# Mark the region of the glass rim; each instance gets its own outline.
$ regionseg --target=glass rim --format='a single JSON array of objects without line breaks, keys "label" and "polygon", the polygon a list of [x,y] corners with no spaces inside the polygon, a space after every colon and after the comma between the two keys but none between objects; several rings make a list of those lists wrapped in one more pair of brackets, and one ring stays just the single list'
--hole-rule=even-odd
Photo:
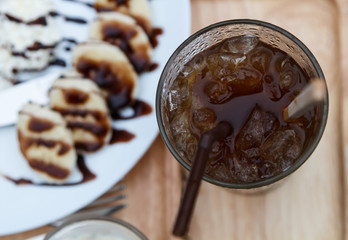
[{"label": "glass rim", "polygon": [[63,230],[65,228],[73,225],[74,224],[87,221],[102,221],[115,224],[120,225],[128,229],[129,230],[142,240],[148,240],[148,239],[142,232],[132,225],[120,219],[115,218],[107,216],[94,216],[90,215],[92,216],[76,218],[70,221],[64,223],[50,232],[45,236],[44,240],[50,240],[56,234]]},{"label": "glass rim", "polygon": [[318,145],[323,134],[327,122],[328,114],[328,101],[329,101],[326,81],[322,69],[311,51],[307,48],[305,44],[292,34],[284,29],[271,23],[253,19],[235,19],[233,20],[229,20],[218,22],[203,28],[189,36],[173,53],[168,60],[161,74],[157,88],[156,97],[156,117],[161,136],[171,153],[176,159],[186,170],[190,171],[191,167],[178,153],[172,145],[167,135],[163,124],[161,112],[161,95],[165,79],[164,78],[164,74],[170,66],[175,57],[191,42],[201,35],[215,28],[230,25],[241,24],[261,26],[280,33],[295,43],[304,52],[311,62],[320,79],[325,82],[326,92],[323,107],[323,114],[321,123],[318,132],[315,136],[313,141],[306,152],[290,167],[286,170],[270,178],[255,182],[247,183],[230,183],[217,180],[205,175],[203,176],[203,180],[218,186],[234,189],[248,189],[266,186],[276,182],[284,178],[297,170],[312,154]]}]

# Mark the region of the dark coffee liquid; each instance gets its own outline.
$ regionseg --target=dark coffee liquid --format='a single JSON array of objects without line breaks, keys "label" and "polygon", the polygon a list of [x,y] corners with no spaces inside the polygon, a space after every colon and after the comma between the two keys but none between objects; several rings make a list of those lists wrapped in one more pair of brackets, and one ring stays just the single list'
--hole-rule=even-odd
[{"label": "dark coffee liquid", "polygon": [[262,42],[258,41],[256,37],[243,37],[229,39],[197,55],[189,62],[173,84],[165,107],[169,118],[170,127],[176,147],[180,152],[184,152],[185,158],[190,160],[194,158],[196,144],[202,133],[214,127],[218,122],[225,121],[230,123],[233,128],[233,134],[213,145],[206,170],[206,174],[215,179],[226,182],[239,183],[253,182],[274,176],[284,171],[294,164],[301,153],[307,139],[311,137],[313,130],[313,124],[316,112],[314,108],[293,122],[285,122],[282,117],[282,111],[303,88],[308,82],[308,77],[295,61],[284,52]]}]

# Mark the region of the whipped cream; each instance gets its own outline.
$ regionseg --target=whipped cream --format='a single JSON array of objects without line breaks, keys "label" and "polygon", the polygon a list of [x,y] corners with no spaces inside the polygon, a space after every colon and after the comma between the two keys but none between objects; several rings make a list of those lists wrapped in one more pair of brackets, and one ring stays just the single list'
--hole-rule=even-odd
[{"label": "whipped cream", "polygon": [[5,13],[22,20],[22,21],[26,22],[34,20],[40,17],[44,16],[51,11],[54,11],[55,7],[53,1],[49,0],[1,0],[0,3],[0,11],[1,13]]},{"label": "whipped cream", "polygon": [[4,90],[5,89],[10,87],[11,86],[13,85],[6,79],[1,76],[0,77],[0,91]]},{"label": "whipped cream", "polygon": [[[11,79],[15,78],[16,74],[25,71],[35,71],[44,69],[51,61],[55,45],[60,41],[61,37],[55,18],[48,13],[55,10],[54,0],[0,0],[0,64],[0,75],[6,78]],[[36,24],[26,24],[29,22],[42,17],[46,20],[46,25]],[[11,20],[11,17],[19,20]]]},{"label": "whipped cream", "polygon": [[37,25],[29,25],[22,23],[18,23],[11,21],[4,17],[0,23],[0,34],[1,32],[0,45],[2,46],[6,46],[16,51],[26,51],[27,48],[32,46],[36,41],[44,45],[55,45],[59,41],[61,37],[53,17],[46,16],[47,26]]}]

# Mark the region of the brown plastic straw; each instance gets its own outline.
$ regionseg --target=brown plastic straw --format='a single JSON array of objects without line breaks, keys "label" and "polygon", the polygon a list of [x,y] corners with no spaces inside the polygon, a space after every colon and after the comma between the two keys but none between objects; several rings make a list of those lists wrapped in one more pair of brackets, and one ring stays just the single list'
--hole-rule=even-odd
[{"label": "brown plastic straw", "polygon": [[225,122],[220,122],[217,126],[210,130],[202,134],[199,140],[195,157],[186,185],[186,186],[181,202],[176,220],[173,230],[174,235],[182,237],[187,233],[192,215],[197,195],[208,158],[213,143],[226,137],[232,132],[232,128],[230,124]]}]

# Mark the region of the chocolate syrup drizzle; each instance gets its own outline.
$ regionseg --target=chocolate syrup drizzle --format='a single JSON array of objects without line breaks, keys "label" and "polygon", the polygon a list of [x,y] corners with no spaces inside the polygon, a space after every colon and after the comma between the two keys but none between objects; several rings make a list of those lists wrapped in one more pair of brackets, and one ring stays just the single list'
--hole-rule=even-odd
[{"label": "chocolate syrup drizzle", "polygon": [[81,180],[77,182],[60,184],[48,183],[35,183],[31,180],[23,178],[17,179],[12,178],[8,176],[4,175],[5,178],[17,185],[28,185],[47,186],[53,186],[57,187],[66,186],[72,186],[88,182],[96,178],[96,175],[91,171],[90,171],[85,162],[84,156],[82,155],[78,155],[77,158],[77,164],[78,168],[82,175],[82,179]]},{"label": "chocolate syrup drizzle", "polygon": [[[17,185],[27,185],[50,186],[72,186],[84,183],[92,180],[96,178],[96,175],[88,169],[83,155],[77,155],[77,166],[82,175],[82,179],[77,182],[60,184],[44,183],[35,183],[31,180],[23,178],[15,179],[4,175],[4,177]],[[122,119],[122,120],[135,118],[152,113],[152,107],[144,101],[136,100],[123,108],[130,108],[134,113],[130,116],[123,116],[120,109],[112,109],[111,113],[112,119]],[[121,42],[120,48],[127,53],[127,55],[135,66],[138,73],[144,71],[152,71],[158,67],[158,64],[152,63],[141,62],[140,59],[136,59],[133,53],[126,42]],[[123,142],[130,142],[136,135],[125,130],[113,129],[111,138],[109,144],[113,144]],[[44,45],[39,42],[35,42],[33,46],[26,48],[30,51],[36,51],[40,49],[52,49],[56,47],[56,45],[62,42],[66,42],[70,44],[77,44],[76,39],[67,38],[63,38],[60,42],[54,45]],[[46,26],[47,24],[46,16],[40,17],[34,20],[27,22],[23,22],[22,20],[5,13],[7,18],[11,21],[19,23],[24,23],[28,25],[39,25]],[[153,28],[150,33],[147,33],[151,44],[154,49],[158,46],[158,36],[164,32],[161,28]],[[70,17],[60,13],[53,11],[47,15],[54,17],[61,17],[65,19],[65,21],[81,24],[87,24],[86,20],[79,18]],[[66,65],[65,61],[61,59],[55,59],[48,64],[51,65],[55,65],[65,67]],[[95,8],[97,7],[92,4],[82,2],[78,0],[64,0],[67,1],[82,4],[88,7]],[[25,54],[25,52],[11,52],[15,56],[19,56],[24,58],[28,58]],[[128,0],[113,0],[119,5],[128,5]],[[129,32],[130,35],[125,36],[125,40],[129,40],[132,34],[133,33]],[[64,49],[69,52],[72,48],[68,46]],[[128,92],[122,97],[126,98],[128,97]],[[112,35],[114,32],[108,33]],[[103,39],[107,41],[109,39]]]},{"label": "chocolate syrup drizzle", "polygon": [[44,16],[38,18],[28,22],[24,22],[24,21],[9,14],[5,14],[6,18],[11,21],[13,22],[20,23],[24,23],[28,25],[39,25],[46,26],[47,24],[46,17]]},{"label": "chocolate syrup drizzle", "polygon": [[[38,17],[38,18],[31,21],[26,22],[9,14],[5,14],[5,15],[7,18],[9,20],[13,22],[19,23],[23,23],[29,25],[36,25],[47,26],[47,23],[46,16],[44,16]],[[87,24],[87,22],[85,19],[72,17],[59,13],[55,11],[52,11],[47,14],[52,17],[57,17],[59,16],[65,19],[65,21],[72,22],[80,24]]]},{"label": "chocolate syrup drizzle", "polygon": [[135,136],[135,135],[125,130],[123,130],[113,129],[112,134],[111,140],[110,140],[109,144],[113,144],[123,142],[128,142],[132,140]]},{"label": "chocolate syrup drizzle", "polygon": [[59,16],[63,18],[67,21],[69,22],[73,22],[79,24],[87,24],[87,21],[85,19],[72,17],[65,15],[61,13],[59,13],[55,11],[51,11],[50,13],[49,11],[49,16],[55,17]]},{"label": "chocolate syrup drizzle", "polygon": [[91,3],[86,3],[81,1],[75,0],[65,0],[63,1],[78,3],[76,4],[81,4],[91,8],[92,8],[95,6]]},{"label": "chocolate syrup drizzle", "polygon": [[111,113],[112,119],[117,120],[124,120],[131,119],[149,114],[152,112],[152,108],[150,105],[143,101],[139,100],[135,100],[132,104],[128,106],[133,112],[134,113],[130,116],[123,116],[120,109],[112,111]]}]

